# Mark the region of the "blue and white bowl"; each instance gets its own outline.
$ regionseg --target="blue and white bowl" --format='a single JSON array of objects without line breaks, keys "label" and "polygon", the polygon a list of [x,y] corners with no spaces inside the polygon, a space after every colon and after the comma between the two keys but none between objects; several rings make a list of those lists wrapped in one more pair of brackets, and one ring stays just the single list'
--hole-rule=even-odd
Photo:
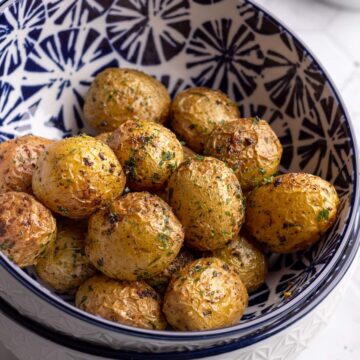
[{"label": "blue and white bowl", "polygon": [[0,138],[4,140],[29,133],[56,139],[80,132],[92,132],[84,122],[82,110],[85,93],[96,74],[107,67],[121,66],[140,69],[154,76],[167,86],[172,96],[189,86],[205,86],[222,90],[237,102],[243,116],[258,116],[268,120],[284,145],[282,171],[303,171],[319,175],[335,185],[341,199],[339,219],[320,242],[305,252],[285,255],[271,255],[268,282],[252,296],[248,310],[239,324],[228,328],[201,332],[151,331],[113,323],[76,309],[69,298],[59,296],[38,282],[33,269],[21,270],[0,254],[0,296],[25,316],[58,333],[74,337],[82,341],[112,349],[149,352],[199,351],[245,347],[274,335],[305,316],[321,302],[339,282],[352,262],[360,241],[350,237],[359,204],[359,159],[351,123],[337,91],[326,73],[307,49],[285,26],[250,1],[242,0],[19,0],[5,2],[0,9]]}]

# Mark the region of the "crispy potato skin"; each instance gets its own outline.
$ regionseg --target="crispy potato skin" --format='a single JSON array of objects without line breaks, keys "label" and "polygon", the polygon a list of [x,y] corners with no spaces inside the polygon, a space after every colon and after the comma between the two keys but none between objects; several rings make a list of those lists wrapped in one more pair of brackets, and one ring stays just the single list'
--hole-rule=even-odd
[{"label": "crispy potato skin", "polygon": [[319,240],[321,235],[336,221],[339,199],[336,190],[330,183],[314,175],[302,173],[289,173],[275,178],[273,183],[265,185],[253,190],[247,198],[246,227],[251,235],[261,242],[267,245],[271,251],[282,253],[292,252],[305,249]]},{"label": "crispy potato skin", "polygon": [[48,147],[46,151],[39,157],[33,176],[32,186],[35,196],[51,210],[66,217],[73,218],[83,218],[88,216],[99,208],[120,195],[123,191],[125,186],[125,175],[120,164],[112,150],[104,143],[88,136],[78,136],[61,140]]},{"label": "crispy potato skin", "polygon": [[85,118],[92,127],[100,132],[113,131],[123,123],[128,120],[142,120],[163,123],[167,120],[169,113],[171,99],[165,87],[158,81],[152,77],[140,71],[123,68],[108,68],[96,76],[90,88],[85,100],[84,111]]},{"label": "crispy potato skin", "polygon": [[197,154],[188,147],[184,145],[182,146],[183,150],[184,159],[183,160],[185,161],[189,159],[191,159],[197,156]]},{"label": "crispy potato skin", "polygon": [[177,273],[188,264],[194,261],[195,258],[192,252],[185,248],[183,248],[178,255],[170,265],[161,273],[150,278],[145,281],[154,288],[158,293],[163,295],[170,281],[172,276]]},{"label": "crispy potato skin", "polygon": [[218,258],[201,258],[188,265],[173,277],[167,290],[164,299],[163,311],[170,325],[179,330],[186,330],[190,331],[199,330],[205,330],[225,327],[235,324],[241,319],[248,302],[248,295],[246,289],[234,268]]},{"label": "crispy potato skin", "polygon": [[78,288],[75,302],[77,307],[92,314],[100,316],[108,320],[123,324],[147,329],[162,330],[166,328],[166,322],[161,311],[160,302],[160,298],[156,291],[144,282],[140,281],[135,281],[131,282],[125,281],[117,281],[101,275],[97,275],[89,279]]},{"label": "crispy potato skin", "polygon": [[6,256],[20,267],[24,267],[36,264],[39,258],[45,251],[47,247],[56,238],[56,222],[50,211],[40,203],[32,196],[28,194],[20,192],[8,192],[0,195],[0,249]]},{"label": "crispy potato skin", "polygon": [[96,139],[103,142],[108,145],[109,145],[109,139],[111,138],[112,132],[103,132],[105,133],[101,133],[96,136],[95,135],[95,139]]},{"label": "crispy potato skin", "polygon": [[170,178],[167,189],[169,202],[175,213],[185,228],[186,240],[186,244],[194,248],[201,250],[214,250],[223,246],[238,234],[244,218],[244,210],[242,192],[238,181],[233,171],[222,162],[214,158],[198,157],[184,162]]},{"label": "crispy potato skin", "polygon": [[30,135],[27,135],[0,143],[0,193],[11,191],[17,191],[32,194],[32,177],[36,162],[39,156],[53,141],[51,140],[36,136]]},{"label": "crispy potato skin", "polygon": [[171,118],[171,125],[174,130],[186,143],[191,149],[198,153],[202,153],[208,137],[217,125],[222,124],[239,117],[239,111],[236,104],[222,92],[203,87],[194,87],[181,92],[176,96],[171,106],[170,116]]},{"label": "crispy potato skin", "polygon": [[184,234],[182,226],[171,210],[170,206],[158,197],[145,192],[139,193],[130,193],[114,201],[105,209],[101,209],[89,218],[88,239],[86,250],[90,260],[99,270],[109,277],[121,280],[133,280],[146,279],[165,270],[177,256],[183,244]]},{"label": "crispy potato skin", "polygon": [[173,172],[183,160],[183,151],[182,146],[173,133],[162,125],[153,122],[141,121],[127,121],[114,131],[108,142],[118,158],[125,171],[128,181],[128,186],[133,190],[139,191],[144,190],[158,190],[164,187],[165,183]]},{"label": "crispy potato skin", "polygon": [[86,226],[78,222],[67,220],[62,220],[57,222],[58,228],[56,240],[49,245],[43,257],[39,259],[36,268],[37,273],[42,280],[53,288],[58,292],[63,293],[69,292],[75,289],[83,283],[88,278],[95,274],[95,269],[91,264],[85,253],[85,246]]},{"label": "crispy potato skin", "polygon": [[221,126],[216,127],[209,137],[205,147],[205,154],[215,157],[227,163],[228,166],[232,168],[238,178],[243,191],[246,192],[262,183],[264,179],[273,175],[278,169],[282,154],[282,147],[280,142],[276,135],[266,121],[255,118],[243,118],[228,122]]},{"label": "crispy potato skin", "polygon": [[234,266],[247,290],[249,294],[255,291],[264,283],[267,272],[267,262],[265,257],[261,250],[256,247],[251,241],[248,235],[242,231],[239,236],[234,239],[224,247],[212,252],[212,256],[216,257]]}]

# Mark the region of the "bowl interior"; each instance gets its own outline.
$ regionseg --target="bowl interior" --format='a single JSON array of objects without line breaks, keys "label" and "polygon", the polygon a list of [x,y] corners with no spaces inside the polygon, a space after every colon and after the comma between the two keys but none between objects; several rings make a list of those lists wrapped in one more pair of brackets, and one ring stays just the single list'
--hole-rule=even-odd
[{"label": "bowl interior", "polygon": [[[336,223],[320,242],[305,252],[286,255],[271,255],[269,259],[270,269],[266,284],[251,296],[250,305],[242,321],[246,322],[258,318],[297,300],[299,295],[324,278],[342,247],[342,237],[346,230],[355,195],[356,176],[354,146],[345,112],[333,87],[316,61],[296,39],[274,19],[248,1],[222,0],[77,0],[65,1],[19,0],[4,8],[0,15],[0,138],[4,140],[29,133],[52,138],[59,138],[80,132],[92,132],[83,121],[82,108],[86,92],[94,76],[104,68],[121,66],[140,69],[154,76],[165,84],[172,96],[190,86],[205,86],[222,90],[237,102],[243,116],[258,116],[269,121],[284,146],[282,171],[302,171],[319,175],[335,185],[341,198],[339,218]],[[34,269],[26,269],[26,273],[36,278]],[[71,301],[69,297],[58,298],[58,302]]]}]

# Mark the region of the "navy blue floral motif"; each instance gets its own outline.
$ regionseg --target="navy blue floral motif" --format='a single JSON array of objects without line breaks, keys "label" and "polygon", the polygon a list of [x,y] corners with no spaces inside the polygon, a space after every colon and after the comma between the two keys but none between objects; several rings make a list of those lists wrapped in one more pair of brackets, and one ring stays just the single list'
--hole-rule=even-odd
[{"label": "navy blue floral motif", "polygon": [[209,5],[220,2],[220,1],[224,1],[222,0],[192,0],[196,3],[198,3],[204,5]]},{"label": "navy blue floral motif", "polygon": [[[344,120],[342,110],[335,102],[334,97],[329,97],[323,99],[315,106],[303,117],[301,129],[299,135],[300,144],[297,150],[300,160],[300,166],[303,171],[316,174],[333,182],[336,178],[335,185],[339,188],[348,189],[351,176],[348,172],[346,160],[349,156],[351,150],[346,129],[343,125]],[[324,162],[328,166],[323,166]]]},{"label": "navy blue floral motif", "polygon": [[0,125],[2,126],[6,125],[8,118],[8,116],[12,110],[13,109],[21,102],[21,100],[15,92],[13,86],[12,86],[8,83],[0,80]]},{"label": "navy blue floral motif", "polygon": [[173,77],[169,75],[163,75],[160,77],[154,77],[158,80],[166,87],[172,99],[173,98],[174,98],[178,92],[182,91],[189,87],[188,83],[187,85],[184,79],[178,78]]},{"label": "navy blue floral motif", "polygon": [[146,65],[154,65],[159,64],[172,58],[182,50],[190,31],[189,9],[190,5],[188,0],[117,0],[107,16],[107,33],[113,47],[123,57],[131,63]]},{"label": "navy blue floral motif", "polygon": [[71,26],[78,26],[84,24],[93,20],[97,18],[103,14],[111,5],[113,0],[69,0],[71,1],[56,0],[48,3],[47,8],[49,16],[55,16],[55,24],[61,24],[65,23],[65,22]]},{"label": "navy blue floral motif", "polygon": [[[25,65],[25,70],[29,72],[36,72],[37,76],[32,76],[25,80],[22,89],[23,99],[31,98],[35,101],[41,101],[44,105],[57,102],[61,104],[56,113],[53,113],[47,125],[56,127],[67,135],[70,131],[75,132],[83,127],[82,117],[83,111],[84,96],[93,78],[99,72],[108,67],[116,67],[120,65],[114,58],[109,43],[95,29],[83,30],[72,29],[60,32],[44,39],[31,53]],[[72,124],[74,118],[77,124]]]},{"label": "navy blue floral motif", "polygon": [[257,10],[252,4],[246,3],[239,3],[237,6],[240,16],[242,16],[246,24],[250,26],[252,30],[258,33],[265,35],[270,35],[277,34],[281,32],[281,28],[265,14]]},{"label": "navy blue floral motif", "polygon": [[268,91],[271,99],[276,106],[283,108],[286,114],[292,117],[302,116],[309,108],[311,109],[320,98],[324,87],[325,79],[319,67],[312,59],[308,57],[306,52],[288,33],[282,33],[280,37],[283,44],[287,50],[280,53],[274,50],[269,50],[266,55],[265,67],[268,68],[264,71],[265,77],[265,87]]},{"label": "navy blue floral motif", "polygon": [[28,1],[24,0],[19,0],[9,7],[6,12],[0,14],[0,74],[10,74],[19,67],[33,47],[40,35],[41,31],[41,27],[44,23],[45,19],[45,8],[41,0]]},{"label": "navy blue floral motif", "polygon": [[239,101],[251,95],[257,87],[257,79],[263,68],[264,57],[259,45],[255,40],[255,35],[245,24],[234,24],[232,19],[223,19],[208,21],[201,25],[194,33],[186,50],[189,55],[189,59],[187,63],[187,68],[191,70],[191,78],[195,85],[220,89],[234,98]]}]

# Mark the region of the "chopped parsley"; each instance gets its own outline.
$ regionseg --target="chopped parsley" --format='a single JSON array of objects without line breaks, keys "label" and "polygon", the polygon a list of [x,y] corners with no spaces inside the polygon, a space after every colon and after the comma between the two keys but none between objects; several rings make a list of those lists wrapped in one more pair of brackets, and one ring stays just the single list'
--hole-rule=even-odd
[{"label": "chopped parsley", "polygon": [[329,216],[329,210],[327,209],[322,209],[319,213],[317,219],[318,223],[319,222],[323,220],[328,220]]}]

